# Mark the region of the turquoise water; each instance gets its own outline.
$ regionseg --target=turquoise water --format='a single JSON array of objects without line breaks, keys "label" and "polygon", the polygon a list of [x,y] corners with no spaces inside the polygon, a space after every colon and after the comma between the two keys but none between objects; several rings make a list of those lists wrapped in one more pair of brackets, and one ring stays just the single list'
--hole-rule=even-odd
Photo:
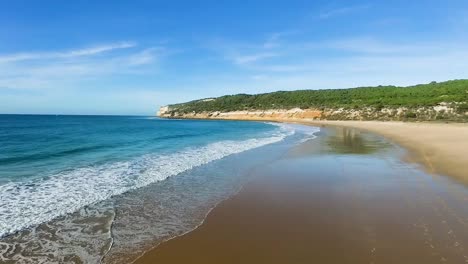
[{"label": "turquoise water", "polygon": [[2,169],[0,173],[0,183],[49,176],[64,170],[76,168],[129,160],[148,154],[170,154],[188,147],[199,147],[214,142],[226,140],[241,140],[265,136],[277,127],[262,123],[232,122],[202,121],[184,121],[139,117],[85,116],[54,116],[0,115],[0,165]]},{"label": "turquoise water", "polygon": [[78,262],[97,263],[101,261],[110,262],[122,261],[122,256],[132,257],[144,248],[190,230],[202,222],[206,214],[215,204],[237,191],[242,185],[250,171],[264,163],[273,160],[291,145],[311,138],[318,129],[258,122],[185,120],[167,120],[150,117],[72,116],[50,116],[0,115],[0,238],[0,261],[49,263]]}]

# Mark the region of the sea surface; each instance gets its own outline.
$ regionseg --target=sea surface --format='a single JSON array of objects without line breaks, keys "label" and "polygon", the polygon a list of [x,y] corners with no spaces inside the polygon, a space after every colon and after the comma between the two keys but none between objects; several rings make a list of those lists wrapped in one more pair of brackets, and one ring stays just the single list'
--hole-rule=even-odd
[{"label": "sea surface", "polygon": [[78,116],[0,115],[0,263],[105,263],[128,262],[163,241],[185,233],[200,225],[209,211],[218,203],[236,193],[250,177],[257,168],[278,158],[294,145],[314,138],[319,129],[313,127],[257,122],[198,120],[170,120],[151,117],[117,116]]}]

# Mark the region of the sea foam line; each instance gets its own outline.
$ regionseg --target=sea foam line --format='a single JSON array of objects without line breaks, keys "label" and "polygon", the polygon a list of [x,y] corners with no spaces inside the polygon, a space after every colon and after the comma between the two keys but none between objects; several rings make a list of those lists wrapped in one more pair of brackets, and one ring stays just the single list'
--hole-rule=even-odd
[{"label": "sea foam line", "polygon": [[221,141],[198,148],[189,148],[179,152],[164,156],[158,155],[147,155],[134,160],[80,168],[59,173],[40,180],[25,182],[13,182],[0,186],[0,237],[13,233],[20,230],[46,222],[63,215],[74,212],[83,207],[147,185],[167,178],[227,156],[281,141],[287,136],[293,134],[292,130],[286,130],[280,127],[279,132],[270,137],[251,139],[240,141]]},{"label": "sea foam line", "polygon": [[280,127],[282,131],[287,131],[291,134],[297,133],[305,135],[305,136],[302,140],[298,141],[298,143],[302,143],[308,140],[314,139],[317,137],[316,133],[320,132],[320,128],[318,127],[307,125],[291,123],[284,123],[268,122],[264,122],[267,124],[274,125]]}]

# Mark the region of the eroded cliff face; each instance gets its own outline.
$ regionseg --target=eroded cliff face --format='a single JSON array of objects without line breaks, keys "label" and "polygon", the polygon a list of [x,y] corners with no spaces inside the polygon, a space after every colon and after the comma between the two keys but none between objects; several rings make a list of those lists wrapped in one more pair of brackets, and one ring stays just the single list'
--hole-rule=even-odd
[{"label": "eroded cliff face", "polygon": [[468,118],[468,113],[457,113],[453,107],[443,104],[432,107],[410,108],[403,107],[397,108],[387,108],[377,109],[369,107],[360,109],[345,109],[341,108],[315,109],[302,109],[298,108],[288,109],[279,109],[240,111],[222,112],[218,111],[208,112],[194,112],[188,113],[180,112],[170,106],[161,107],[157,115],[164,118],[210,119],[243,120],[299,120],[303,119],[322,120],[412,120],[462,120]]},{"label": "eroded cliff face", "polygon": [[320,119],[322,115],[322,111],[310,109],[304,110],[298,108],[287,110],[282,109],[266,110],[242,111],[222,112],[216,111],[216,112],[184,113],[180,113],[175,110],[171,110],[166,107],[162,107],[158,113],[158,117],[173,118],[182,118],[205,119],[217,119],[240,120],[267,120],[290,119]]}]

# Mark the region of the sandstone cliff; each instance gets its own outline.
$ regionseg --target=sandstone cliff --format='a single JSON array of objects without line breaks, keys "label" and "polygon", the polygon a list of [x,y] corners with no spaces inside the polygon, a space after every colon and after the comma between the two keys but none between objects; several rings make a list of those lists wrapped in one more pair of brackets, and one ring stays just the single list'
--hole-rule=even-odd
[{"label": "sandstone cliff", "polygon": [[253,110],[222,112],[218,111],[206,112],[181,112],[176,108],[169,106],[161,107],[157,115],[164,118],[210,119],[243,120],[298,120],[302,119],[325,120],[462,120],[468,118],[468,113],[459,113],[452,107],[448,104],[442,103],[436,106],[430,107],[408,108],[404,107],[394,108],[386,108],[378,109],[370,107],[359,109],[332,108],[324,109],[299,109],[301,108],[285,109]]}]

